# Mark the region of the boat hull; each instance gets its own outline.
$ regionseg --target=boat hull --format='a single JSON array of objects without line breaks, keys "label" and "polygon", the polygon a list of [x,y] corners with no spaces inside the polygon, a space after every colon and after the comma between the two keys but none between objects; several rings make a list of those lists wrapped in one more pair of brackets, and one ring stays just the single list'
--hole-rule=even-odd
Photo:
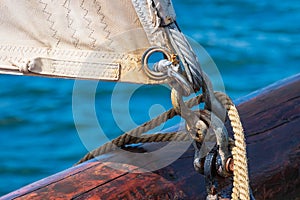
[{"label": "boat hull", "polygon": [[[119,150],[106,154],[98,158],[84,163],[15,191],[0,198],[1,199],[105,199],[206,199],[204,177],[196,172],[193,167],[194,148],[190,146],[178,160],[158,170],[145,172],[149,168],[163,164],[169,159],[164,154],[164,159],[150,157],[147,162],[139,160],[137,156],[128,157],[125,151]],[[294,199],[300,196],[300,173],[299,169],[300,161],[300,74],[271,86],[245,98],[238,103],[238,107],[245,130],[249,163],[250,183],[256,199]],[[128,150],[145,153],[154,151],[165,146],[165,143],[156,143],[154,144],[145,144],[137,148]],[[172,143],[167,153],[171,155],[181,150],[183,143]],[[128,160],[136,165],[128,164]]]}]

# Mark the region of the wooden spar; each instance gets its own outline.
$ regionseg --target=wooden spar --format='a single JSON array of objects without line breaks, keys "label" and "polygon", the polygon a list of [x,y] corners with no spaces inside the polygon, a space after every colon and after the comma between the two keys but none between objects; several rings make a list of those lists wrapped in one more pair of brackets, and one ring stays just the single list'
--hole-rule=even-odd
[{"label": "wooden spar", "polygon": [[[193,165],[193,146],[189,147],[181,157],[171,164],[161,169],[151,172],[138,173],[143,171],[143,169],[158,166],[169,160],[168,154],[173,155],[184,147],[183,143],[172,144],[164,158],[150,157],[146,160],[138,160],[136,156],[129,157],[124,151],[118,150],[77,166],[27,186],[0,198],[1,200],[8,199],[120,199],[205,199],[205,185],[203,176],[195,172]],[[300,110],[300,74],[287,80],[278,83],[258,92],[239,103],[238,107],[246,134],[251,185],[256,199],[293,199],[300,196]],[[145,144],[133,150],[137,152],[150,152],[166,145],[156,143],[154,144]],[[129,160],[137,165],[119,164]]]}]

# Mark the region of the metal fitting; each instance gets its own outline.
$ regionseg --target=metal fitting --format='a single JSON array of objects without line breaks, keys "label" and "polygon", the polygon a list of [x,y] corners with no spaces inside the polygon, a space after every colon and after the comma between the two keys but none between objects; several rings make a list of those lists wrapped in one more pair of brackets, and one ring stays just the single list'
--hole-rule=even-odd
[{"label": "metal fitting", "polygon": [[161,20],[161,25],[163,26],[167,26],[172,23],[175,22],[176,18],[176,14],[172,4],[172,1],[170,0],[153,0],[154,6],[155,4],[155,9],[157,10],[157,14],[158,14]]}]

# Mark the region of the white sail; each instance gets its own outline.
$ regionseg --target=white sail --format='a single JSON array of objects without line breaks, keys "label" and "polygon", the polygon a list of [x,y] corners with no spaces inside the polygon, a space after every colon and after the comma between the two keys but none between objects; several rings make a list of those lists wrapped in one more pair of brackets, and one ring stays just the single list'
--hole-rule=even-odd
[{"label": "white sail", "polygon": [[160,74],[149,72],[147,62],[150,54],[156,51],[162,52],[172,63],[178,63],[174,56],[178,56],[185,70],[185,74],[189,83],[197,89],[201,86],[201,71],[198,61],[185,37],[179,30],[175,22],[176,18],[171,0],[22,0],[1,0],[0,5],[0,73],[54,77],[103,80],[118,81],[152,84],[164,83],[168,80]]}]

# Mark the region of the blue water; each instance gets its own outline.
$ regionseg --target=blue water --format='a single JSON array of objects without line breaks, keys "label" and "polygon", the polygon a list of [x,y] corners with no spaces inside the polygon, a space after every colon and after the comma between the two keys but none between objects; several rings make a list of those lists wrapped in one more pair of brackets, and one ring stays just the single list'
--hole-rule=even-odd
[{"label": "blue water", "polygon": [[[92,148],[105,142],[105,137],[98,134],[99,130],[93,123],[93,113],[87,110],[91,108],[95,108],[99,125],[108,138],[114,138],[125,129],[130,129],[171,106],[169,98],[169,90],[161,86],[144,86],[137,89],[135,85],[118,84],[118,89],[113,92],[115,84],[99,82],[94,99],[93,92],[85,89],[95,87],[96,82],[81,81],[76,88],[78,102],[73,107],[77,112],[76,116],[80,119],[76,126],[81,131],[78,135],[73,118],[72,103],[74,80],[68,80],[0,75],[0,196],[20,187],[70,167],[87,152],[86,148]],[[223,79],[226,91],[233,99],[240,97],[276,81],[300,72],[300,5],[297,0],[273,1],[264,0],[260,1],[250,0],[239,1],[209,0],[173,0],[174,5],[177,12],[178,22],[184,32],[202,45],[214,60]],[[135,91],[132,97],[125,96],[132,91]],[[128,109],[131,117],[125,113]],[[90,105],[95,99],[95,106]],[[111,97],[114,93],[113,102]]]}]

